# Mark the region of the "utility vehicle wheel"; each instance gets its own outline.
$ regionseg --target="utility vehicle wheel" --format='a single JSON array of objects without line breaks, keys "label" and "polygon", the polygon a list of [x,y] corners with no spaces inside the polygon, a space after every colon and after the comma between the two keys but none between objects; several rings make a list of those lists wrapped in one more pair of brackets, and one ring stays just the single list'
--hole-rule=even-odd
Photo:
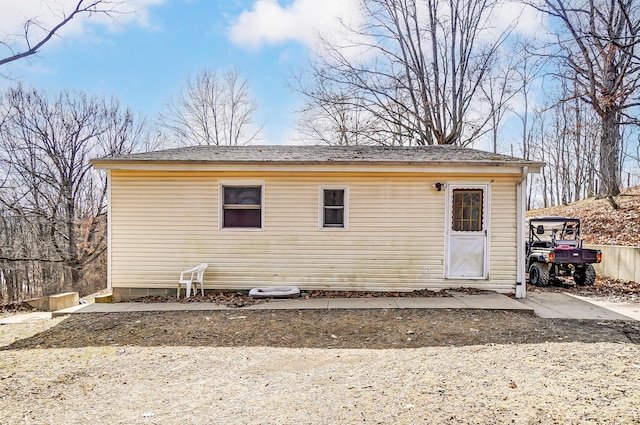
[{"label": "utility vehicle wheel", "polygon": [[590,286],[594,285],[596,278],[596,272],[594,267],[590,263],[585,267],[577,268],[574,274],[574,280],[577,285],[584,286]]},{"label": "utility vehicle wheel", "polygon": [[535,286],[544,287],[548,286],[549,282],[549,271],[547,265],[543,263],[535,262],[530,266],[529,272],[529,282]]}]

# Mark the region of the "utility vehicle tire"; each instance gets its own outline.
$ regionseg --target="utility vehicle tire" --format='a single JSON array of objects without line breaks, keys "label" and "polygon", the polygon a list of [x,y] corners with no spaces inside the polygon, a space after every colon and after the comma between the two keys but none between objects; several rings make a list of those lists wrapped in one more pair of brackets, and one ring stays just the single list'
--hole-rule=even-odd
[{"label": "utility vehicle tire", "polygon": [[549,285],[549,270],[546,264],[537,262],[534,262],[529,269],[529,282],[534,285],[541,287],[545,287]]},{"label": "utility vehicle tire", "polygon": [[594,267],[589,263],[586,267],[582,268],[578,268],[574,273],[574,281],[577,285],[584,286],[590,286],[594,285],[596,278],[596,272]]}]

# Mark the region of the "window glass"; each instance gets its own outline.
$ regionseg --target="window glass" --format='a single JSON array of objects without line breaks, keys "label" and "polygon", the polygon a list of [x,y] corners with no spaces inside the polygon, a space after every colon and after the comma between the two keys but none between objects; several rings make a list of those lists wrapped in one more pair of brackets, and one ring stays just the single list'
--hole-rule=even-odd
[{"label": "window glass", "polygon": [[337,206],[344,207],[344,190],[324,190],[324,200],[325,206]]},{"label": "window glass", "polygon": [[483,231],[482,223],[483,203],[483,193],[482,189],[453,189],[453,210],[452,229],[455,231]]},{"label": "window glass", "polygon": [[223,208],[223,228],[262,228],[262,223],[261,198],[262,188],[259,186],[223,186],[223,197],[224,201]]},{"label": "window glass", "polygon": [[257,228],[261,228],[261,211],[259,210],[225,209],[224,214],[224,227]]},{"label": "window glass", "polygon": [[344,227],[345,221],[345,189],[323,189],[323,227]]},{"label": "window glass", "polygon": [[224,186],[224,204],[227,205],[261,205],[261,187]]},{"label": "window glass", "polygon": [[324,223],[325,227],[344,227],[344,209],[325,209],[324,216]]}]

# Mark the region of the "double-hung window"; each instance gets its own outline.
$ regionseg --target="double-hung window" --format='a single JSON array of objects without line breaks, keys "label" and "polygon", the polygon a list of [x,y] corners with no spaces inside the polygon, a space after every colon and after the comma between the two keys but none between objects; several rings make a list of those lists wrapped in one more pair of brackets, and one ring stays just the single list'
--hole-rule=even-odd
[{"label": "double-hung window", "polygon": [[262,186],[258,185],[222,185],[222,228],[262,228]]},{"label": "double-hung window", "polygon": [[348,222],[348,189],[345,187],[320,187],[320,228],[335,228],[342,229],[347,228]]}]

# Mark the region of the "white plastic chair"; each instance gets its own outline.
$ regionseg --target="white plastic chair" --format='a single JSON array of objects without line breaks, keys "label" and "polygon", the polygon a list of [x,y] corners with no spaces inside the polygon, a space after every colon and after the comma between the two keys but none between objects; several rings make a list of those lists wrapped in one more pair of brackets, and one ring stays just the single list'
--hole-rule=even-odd
[{"label": "white plastic chair", "polygon": [[186,288],[186,298],[190,298],[192,287],[194,295],[197,294],[197,285],[200,285],[201,292],[204,297],[204,285],[203,281],[204,273],[209,264],[203,263],[195,267],[189,269],[185,269],[180,273],[180,277],[178,283],[177,294],[177,298],[179,298],[180,289],[183,284]]}]

